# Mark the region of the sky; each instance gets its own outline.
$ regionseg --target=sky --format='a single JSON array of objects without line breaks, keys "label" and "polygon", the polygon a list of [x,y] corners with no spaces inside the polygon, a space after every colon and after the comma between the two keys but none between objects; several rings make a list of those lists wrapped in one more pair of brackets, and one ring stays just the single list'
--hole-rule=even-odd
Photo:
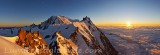
[{"label": "sky", "polygon": [[86,16],[90,17],[92,21],[96,24],[125,24],[126,22],[130,22],[136,24],[160,24],[160,0],[0,0],[0,26],[22,26],[29,25],[33,23],[38,24],[46,20],[51,16],[62,15],[68,17],[72,19],[77,19],[82,20],[82,18]]}]

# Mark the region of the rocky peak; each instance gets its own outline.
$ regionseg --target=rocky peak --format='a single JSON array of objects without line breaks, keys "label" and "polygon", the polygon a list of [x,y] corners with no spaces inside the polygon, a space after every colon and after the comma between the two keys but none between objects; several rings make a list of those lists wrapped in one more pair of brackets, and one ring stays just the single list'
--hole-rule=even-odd
[{"label": "rocky peak", "polygon": [[19,36],[17,37],[19,37],[16,42],[17,44],[23,48],[28,50],[28,52],[33,53],[35,53],[37,55],[51,55],[52,54],[49,48],[46,43],[46,42],[42,37],[42,35],[38,32],[33,32],[33,33],[29,31],[26,31],[22,29],[20,29],[19,32]]},{"label": "rocky peak", "polygon": [[90,21],[90,17],[86,17],[88,16],[84,17],[82,21],[90,25],[93,24],[91,20]]},{"label": "rocky peak", "polygon": [[83,18],[83,21],[91,21],[90,18],[91,17],[87,17],[87,16]]},{"label": "rocky peak", "polygon": [[30,25],[30,27],[34,28],[36,25],[37,27],[37,25],[33,23],[33,24]]}]

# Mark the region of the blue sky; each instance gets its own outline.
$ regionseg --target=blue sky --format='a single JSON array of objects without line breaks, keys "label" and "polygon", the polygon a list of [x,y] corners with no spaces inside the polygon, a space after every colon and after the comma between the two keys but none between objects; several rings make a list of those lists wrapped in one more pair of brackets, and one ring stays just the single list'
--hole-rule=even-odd
[{"label": "blue sky", "polygon": [[114,24],[125,23],[128,21],[129,21],[136,24],[144,24],[153,23],[160,24],[160,0],[0,0],[0,26],[6,25],[10,25],[15,26],[19,24],[20,25],[27,25],[33,23],[33,22],[37,24],[42,22],[48,18],[53,15],[63,15],[71,18],[72,19],[80,19],[80,20],[85,16],[89,16],[94,23],[99,24]]}]

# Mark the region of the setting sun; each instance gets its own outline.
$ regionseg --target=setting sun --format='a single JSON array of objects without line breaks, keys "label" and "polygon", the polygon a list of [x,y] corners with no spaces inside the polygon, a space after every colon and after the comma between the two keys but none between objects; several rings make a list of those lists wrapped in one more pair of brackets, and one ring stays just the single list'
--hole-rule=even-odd
[{"label": "setting sun", "polygon": [[128,21],[127,24],[128,27],[131,26],[131,22]]}]

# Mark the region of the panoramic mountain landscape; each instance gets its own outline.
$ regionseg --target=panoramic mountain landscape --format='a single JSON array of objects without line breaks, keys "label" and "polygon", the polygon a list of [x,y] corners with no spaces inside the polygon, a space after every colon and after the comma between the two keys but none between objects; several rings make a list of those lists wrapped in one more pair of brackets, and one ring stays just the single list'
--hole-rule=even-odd
[{"label": "panoramic mountain landscape", "polygon": [[[52,16],[45,21],[38,25],[33,24],[29,26],[20,27],[8,28],[1,28],[0,31],[2,31],[0,34],[0,35],[4,36],[1,38],[6,37],[3,39],[5,39],[13,43],[18,45],[22,48],[26,50],[27,52],[40,55],[77,55],[88,55],[92,54],[97,55],[117,55],[118,53],[112,45],[108,39],[105,35],[98,27],[93,24],[89,17],[84,17],[83,20],[79,21],[80,20],[72,20],[64,16]],[[8,48],[4,46],[5,47],[0,49],[3,49]],[[9,51],[10,53],[10,50]],[[12,54],[12,51],[11,52]]]},{"label": "panoramic mountain landscape", "polygon": [[0,55],[160,55],[160,0],[0,0],[0,51]]}]

